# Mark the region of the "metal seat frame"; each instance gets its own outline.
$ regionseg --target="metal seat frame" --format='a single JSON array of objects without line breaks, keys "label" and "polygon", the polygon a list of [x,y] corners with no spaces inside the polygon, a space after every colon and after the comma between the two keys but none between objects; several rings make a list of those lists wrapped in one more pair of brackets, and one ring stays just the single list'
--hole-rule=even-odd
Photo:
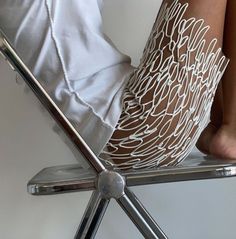
[{"label": "metal seat frame", "polygon": [[43,88],[20,58],[7,39],[0,30],[0,51],[11,67],[19,73],[27,84],[32,90],[43,105],[66,134],[76,148],[82,154],[89,164],[91,168],[86,168],[79,164],[52,167],[44,169],[30,180],[27,187],[30,194],[35,195],[48,195],[84,191],[93,191],[93,192],[81,222],[74,238],[77,239],[94,238],[111,199],[115,199],[146,239],[164,239],[168,238],[129,187],[133,186],[183,181],[198,180],[229,177],[236,176],[236,162],[228,162],[210,157],[189,157],[177,167],[167,167],[152,169],[139,170],[119,171],[109,168],[100,161],[84,141],[79,134]]}]

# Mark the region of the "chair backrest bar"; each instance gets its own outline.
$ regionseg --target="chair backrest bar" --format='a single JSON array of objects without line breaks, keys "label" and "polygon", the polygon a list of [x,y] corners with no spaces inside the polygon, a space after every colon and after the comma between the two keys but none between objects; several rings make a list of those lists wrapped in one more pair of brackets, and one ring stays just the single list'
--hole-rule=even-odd
[{"label": "chair backrest bar", "polygon": [[63,113],[58,107],[52,99],[47,93],[28,68],[22,61],[1,30],[0,31],[0,49],[1,53],[5,56],[9,64],[19,73],[26,83],[32,90],[40,101],[49,112],[55,120],[67,135],[71,141],[75,144],[76,147],[82,154],[95,171],[99,173],[107,169],[98,158],[92,151],[82,138],[78,132]]}]

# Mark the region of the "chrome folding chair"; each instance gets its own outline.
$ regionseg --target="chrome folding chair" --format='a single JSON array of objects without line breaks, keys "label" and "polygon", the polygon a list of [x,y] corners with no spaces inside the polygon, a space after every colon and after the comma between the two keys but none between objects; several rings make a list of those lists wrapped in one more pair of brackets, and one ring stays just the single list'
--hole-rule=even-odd
[{"label": "chrome folding chair", "polygon": [[28,192],[33,195],[51,195],[55,194],[85,191],[93,191],[92,195],[78,229],[74,238],[77,239],[94,238],[111,199],[115,199],[137,227],[138,229],[146,239],[166,239],[167,237],[136,196],[129,188],[131,186],[183,181],[222,178],[236,176],[236,162],[228,162],[210,157],[188,158],[178,166],[143,170],[116,171],[103,164],[90,149],[70,122],[61,111],[42,87],[22,61],[1,31],[0,33],[0,51],[11,67],[17,71],[22,77],[54,119],[67,135],[77,150],[79,150],[90,165],[89,169],[79,164],[52,167],[44,169],[31,179],[28,184]]}]

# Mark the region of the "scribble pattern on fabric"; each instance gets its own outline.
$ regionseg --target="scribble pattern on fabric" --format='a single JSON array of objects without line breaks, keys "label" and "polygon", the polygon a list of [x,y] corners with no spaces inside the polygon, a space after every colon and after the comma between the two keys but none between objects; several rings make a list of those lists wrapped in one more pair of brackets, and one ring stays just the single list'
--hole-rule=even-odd
[{"label": "scribble pattern on fabric", "polygon": [[229,60],[223,55],[221,48],[217,47],[217,39],[212,39],[208,41],[206,36],[210,26],[206,25],[203,19],[199,19],[193,18],[183,19],[189,4],[182,4],[175,0],[171,5],[163,4],[161,8],[144,51],[140,66],[133,73],[123,95],[123,112],[118,123],[116,132],[113,135],[107,146],[103,151],[100,157],[115,168],[125,169],[130,168],[150,168],[160,166],[175,165],[185,159],[194,146],[201,132],[204,128],[209,118],[210,111],[218,84],[227,66]]}]

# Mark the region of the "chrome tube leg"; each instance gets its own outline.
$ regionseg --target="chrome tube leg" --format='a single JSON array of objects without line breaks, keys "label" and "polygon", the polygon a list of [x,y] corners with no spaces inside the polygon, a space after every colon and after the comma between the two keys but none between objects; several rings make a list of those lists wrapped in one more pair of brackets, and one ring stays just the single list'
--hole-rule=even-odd
[{"label": "chrome tube leg", "polygon": [[153,239],[167,239],[167,237],[147,211],[141,203],[137,198],[131,191],[126,188],[125,190],[125,194],[117,200],[117,201],[126,213],[137,227],[144,237],[144,238]]},{"label": "chrome tube leg", "polygon": [[71,122],[65,115],[51,97],[42,86],[38,80],[34,76],[29,69],[23,62],[9,42],[4,35],[0,29],[0,51],[6,58],[11,67],[16,70],[22,77],[27,84],[35,94],[39,100],[52,116],[55,120],[58,123],[75,146],[82,154],[91,166],[97,173],[102,173],[100,172],[107,170],[103,164],[89,147],[85,142],[79,133]]},{"label": "chrome tube leg", "polygon": [[110,200],[108,199],[103,199],[98,191],[94,191],[91,197],[85,212],[84,215],[74,239],[92,239],[94,238],[96,234],[102,219],[104,215]]}]

